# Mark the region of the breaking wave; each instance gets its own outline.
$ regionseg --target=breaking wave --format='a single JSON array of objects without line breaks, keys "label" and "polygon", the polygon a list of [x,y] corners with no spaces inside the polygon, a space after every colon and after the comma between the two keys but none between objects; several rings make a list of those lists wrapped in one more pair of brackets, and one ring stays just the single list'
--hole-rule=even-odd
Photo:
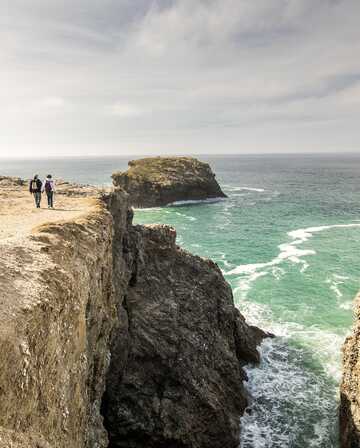
[{"label": "breaking wave", "polygon": [[[270,448],[338,447],[337,411],[336,406],[338,386],[341,376],[341,346],[346,335],[331,329],[326,330],[315,325],[305,326],[300,323],[276,319],[268,305],[255,303],[247,299],[247,294],[257,279],[270,274],[278,281],[287,273],[280,264],[287,261],[301,265],[300,272],[304,272],[308,265],[304,257],[315,255],[315,250],[299,247],[317,233],[334,229],[360,228],[360,223],[351,223],[303,228],[288,232],[287,236],[293,241],[279,245],[279,254],[269,262],[240,265],[229,271],[225,275],[239,275],[239,279],[234,279],[234,295],[249,323],[268,329],[277,336],[273,339],[265,340],[261,347],[261,362],[259,367],[246,367],[250,379],[246,386],[249,393],[249,407],[242,418],[240,448]],[[343,295],[341,288],[350,277],[332,273],[325,281],[341,309],[351,307],[351,302],[341,303]]]},{"label": "breaking wave", "polygon": [[249,407],[241,419],[242,429],[240,443],[240,448],[281,448],[290,447],[295,448],[336,446],[337,415],[333,405],[333,388],[326,377],[304,368],[306,353],[302,350],[288,346],[286,339],[282,338],[267,339],[261,346],[261,363],[259,367],[247,369],[251,380],[246,385],[249,395]]},{"label": "breaking wave", "polygon": [[221,197],[217,197],[215,198],[211,198],[199,200],[190,200],[176,201],[171,203],[166,206],[170,207],[174,207],[181,206],[194,205],[204,203],[214,203],[226,200],[226,198]]},{"label": "breaking wave", "polygon": [[308,256],[317,254],[313,249],[301,249],[297,247],[306,242],[316,233],[328,230],[342,228],[349,228],[360,227],[360,223],[353,223],[349,224],[338,224],[325,226],[313,227],[291,231],[286,234],[294,240],[289,243],[285,243],[278,246],[280,251],[277,257],[268,262],[241,265],[225,273],[227,275],[251,274],[268,267],[276,266],[287,260],[296,264],[302,264],[301,272],[303,272],[307,269],[309,265],[302,257]]},{"label": "breaking wave", "polygon": [[228,191],[240,191],[259,192],[265,192],[265,189],[261,188],[250,187],[244,186],[236,186],[224,185],[224,189],[225,189]]}]

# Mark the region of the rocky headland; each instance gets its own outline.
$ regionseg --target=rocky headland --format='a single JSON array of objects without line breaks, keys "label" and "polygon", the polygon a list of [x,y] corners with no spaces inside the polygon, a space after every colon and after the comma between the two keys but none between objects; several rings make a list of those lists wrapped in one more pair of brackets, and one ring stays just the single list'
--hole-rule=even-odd
[{"label": "rocky headland", "polygon": [[180,201],[195,201],[209,199],[225,198],[226,196],[222,191],[209,165],[194,158],[188,157],[153,157],[130,161],[128,170],[124,172],[118,172],[113,175],[114,185],[122,188],[128,192],[130,204],[135,207],[155,207],[168,205]]},{"label": "rocky headland", "polygon": [[[122,324],[116,331],[111,350],[112,354],[103,409],[111,447],[220,447],[237,447],[239,438],[239,419],[247,404],[246,392],[243,383],[246,377],[242,366],[247,363],[256,363],[260,360],[256,347],[265,335],[259,329],[248,326],[239,312],[234,306],[231,289],[224,279],[218,267],[211,261],[197,257],[179,248],[176,244],[176,233],[172,227],[157,226],[130,226],[125,237],[125,258],[130,269],[122,299]],[[115,279],[120,276],[119,284],[123,282],[124,269],[117,266],[114,271]],[[123,229],[119,228],[119,235],[123,238]]]},{"label": "rocky headland", "polygon": [[340,403],[340,428],[341,448],[360,448],[360,293],[356,298],[354,304],[354,309],[355,321],[352,333],[346,340],[343,349],[343,375],[340,393],[341,400]]},{"label": "rocky headland", "polygon": [[177,246],[175,230],[164,225],[138,226],[132,224],[131,196],[116,184],[112,192],[101,192],[93,188],[66,184],[59,189],[55,210],[35,210],[25,184],[16,179],[1,179],[0,194],[0,448],[87,448],[126,447],[180,448],[237,447],[241,430],[239,420],[247,405],[244,364],[258,362],[259,356],[256,347],[266,335],[259,329],[249,326],[234,305],[231,289],[214,263],[186,252]]}]

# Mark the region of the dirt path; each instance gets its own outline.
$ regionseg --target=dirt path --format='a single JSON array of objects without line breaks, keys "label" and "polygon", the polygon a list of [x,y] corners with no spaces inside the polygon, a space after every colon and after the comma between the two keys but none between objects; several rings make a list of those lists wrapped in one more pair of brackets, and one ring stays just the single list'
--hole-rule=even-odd
[{"label": "dirt path", "polygon": [[16,239],[22,239],[31,234],[36,227],[46,223],[73,220],[87,213],[93,204],[93,198],[86,196],[69,196],[62,194],[56,194],[55,200],[54,209],[48,209],[47,204],[46,195],[43,195],[40,209],[35,208],[33,196],[28,192],[26,187],[7,187],[5,188],[0,186],[0,244]]},{"label": "dirt path", "polygon": [[63,183],[59,187],[55,199],[55,209],[48,209],[46,195],[43,195],[40,209],[36,208],[33,196],[29,192],[26,184],[22,185],[17,184],[13,179],[0,179],[0,338],[10,334],[15,331],[14,320],[19,325],[26,309],[35,305],[41,296],[43,284],[41,277],[44,265],[51,266],[51,261],[36,240],[31,238],[38,227],[45,224],[72,221],[87,215],[94,209],[99,192],[95,187],[84,187]]}]

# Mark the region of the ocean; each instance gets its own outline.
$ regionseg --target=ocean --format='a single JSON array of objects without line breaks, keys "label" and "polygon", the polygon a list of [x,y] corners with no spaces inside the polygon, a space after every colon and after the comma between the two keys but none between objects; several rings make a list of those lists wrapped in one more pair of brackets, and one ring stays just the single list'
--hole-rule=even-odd
[{"label": "ocean", "polygon": [[[241,448],[279,448],[338,447],[337,411],[339,396],[338,390],[341,377],[341,347],[352,326],[352,301],[360,287],[360,155],[246,155],[240,156],[198,156],[201,160],[209,162],[229,199],[217,201],[135,211],[135,223],[166,223],[177,228],[178,244],[192,252],[216,260],[233,290],[235,302],[248,321],[275,334],[276,338],[266,340],[261,348],[262,360],[260,367],[247,367],[250,379],[247,385],[251,398],[251,411],[243,417],[243,430],[240,442]],[[42,176],[51,173],[55,177],[82,183],[109,185],[112,171],[126,169],[128,158],[83,159],[79,158],[46,160],[0,160],[0,175],[13,175],[28,178],[36,172]]]}]

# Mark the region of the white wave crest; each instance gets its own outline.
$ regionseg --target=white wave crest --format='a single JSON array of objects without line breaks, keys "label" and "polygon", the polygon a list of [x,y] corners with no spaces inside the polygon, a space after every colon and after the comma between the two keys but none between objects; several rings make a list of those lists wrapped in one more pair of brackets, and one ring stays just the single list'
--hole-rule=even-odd
[{"label": "white wave crest", "polygon": [[161,211],[161,208],[159,207],[133,207],[133,209],[136,213],[136,211],[147,212]]},{"label": "white wave crest", "polygon": [[266,190],[261,188],[245,187],[240,187],[239,190],[249,191],[258,192],[263,192]]},{"label": "white wave crest", "polygon": [[[247,367],[250,379],[246,386],[250,396],[250,406],[242,418],[242,431],[240,441],[240,448],[281,448],[295,446],[302,440],[306,443],[300,446],[328,446],[335,432],[337,416],[332,410],[334,400],[333,395],[334,390],[330,384],[325,382],[324,376],[315,374],[303,366],[303,359],[307,359],[306,352],[299,348],[291,347],[281,338],[266,339],[261,347],[261,363],[259,367]],[[319,399],[315,403],[312,396],[316,395]],[[307,434],[303,429],[307,427]]]},{"label": "white wave crest", "polygon": [[307,241],[316,233],[328,230],[340,228],[349,228],[360,227],[360,223],[353,223],[349,224],[339,224],[326,226],[312,227],[291,231],[286,234],[294,240],[289,243],[285,243],[278,246],[280,251],[277,257],[270,261],[265,263],[260,263],[241,265],[227,272],[226,275],[248,275],[264,268],[276,266],[285,261],[289,261],[296,264],[302,264],[301,272],[303,272],[307,269],[308,263],[301,258],[303,257],[317,254],[313,249],[301,249],[297,247]]},{"label": "white wave crest", "polygon": [[303,250],[298,248],[292,243],[287,243],[279,246],[280,252],[278,256],[269,262],[265,263],[257,263],[253,264],[241,265],[237,267],[226,273],[226,275],[230,275],[249,274],[253,273],[261,269],[278,265],[284,261],[288,260],[296,264],[302,263],[303,265],[302,271],[306,269],[309,265],[303,260],[300,258],[309,255],[314,255],[317,253],[313,250]]},{"label": "white wave crest", "polygon": [[[294,230],[286,234],[294,240],[289,243],[285,243],[278,246],[279,250],[279,255],[266,263],[259,263],[243,264],[234,268],[229,271],[224,273],[225,276],[234,275],[242,276],[236,289],[242,291],[241,298],[245,298],[248,292],[251,288],[251,283],[268,273],[268,268],[272,268],[272,273],[277,280],[279,272],[274,268],[286,261],[301,265],[300,272],[304,273],[310,264],[302,258],[312,255],[316,255],[315,251],[311,249],[301,249],[298,246],[304,243],[316,233],[332,229],[360,227],[360,223],[353,223],[349,224],[336,224],[328,226],[310,227],[303,229]],[[342,294],[338,287],[342,280],[338,279],[336,283],[332,283],[331,290],[340,298]]]},{"label": "white wave crest", "polygon": [[360,227],[360,223],[352,223],[348,224],[338,224],[325,226],[311,227],[303,229],[299,229],[288,233],[289,236],[297,240],[291,244],[300,244],[306,241],[313,236],[314,233],[322,232],[322,231],[340,228],[345,228]]},{"label": "white wave crest", "polygon": [[249,187],[247,186],[236,186],[224,185],[224,189],[225,189],[228,191],[242,191],[259,192],[263,192],[266,190],[262,188]]},{"label": "white wave crest", "polygon": [[172,207],[188,205],[192,205],[204,203],[213,203],[223,201],[227,199],[222,197],[217,197],[215,198],[210,198],[199,200],[187,200],[177,201],[170,203],[166,206],[171,207]]},{"label": "white wave crest", "polygon": [[349,280],[349,277],[347,276],[335,274],[333,273],[330,277],[326,279],[326,284],[330,285],[329,288],[334,294],[337,300],[339,308],[346,309],[344,310],[349,310],[351,309],[353,305],[353,301],[343,301],[343,293],[340,289],[344,287],[346,280]]}]

